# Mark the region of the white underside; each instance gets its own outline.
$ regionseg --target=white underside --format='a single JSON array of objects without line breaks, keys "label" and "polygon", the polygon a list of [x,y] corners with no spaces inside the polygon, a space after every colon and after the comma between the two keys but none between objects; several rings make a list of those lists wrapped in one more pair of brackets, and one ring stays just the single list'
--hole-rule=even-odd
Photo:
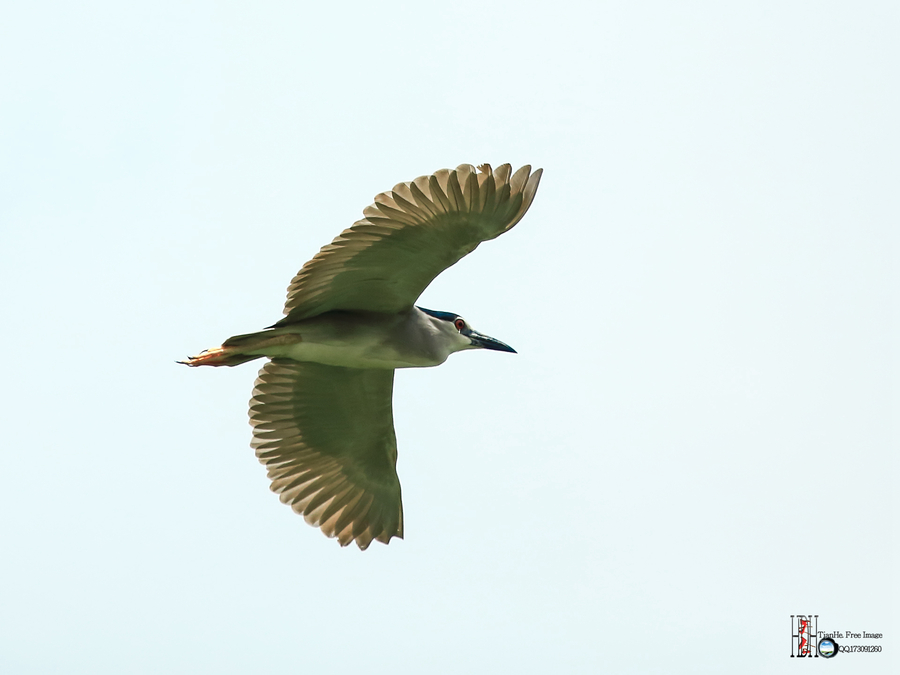
[{"label": "white underside", "polygon": [[313,362],[327,365],[357,368],[382,368],[387,369],[436,366],[444,362],[447,357],[437,360],[418,357],[402,356],[395,351],[382,345],[348,344],[320,344],[304,341],[291,345],[273,346],[259,351],[270,358],[282,357],[304,362]]}]

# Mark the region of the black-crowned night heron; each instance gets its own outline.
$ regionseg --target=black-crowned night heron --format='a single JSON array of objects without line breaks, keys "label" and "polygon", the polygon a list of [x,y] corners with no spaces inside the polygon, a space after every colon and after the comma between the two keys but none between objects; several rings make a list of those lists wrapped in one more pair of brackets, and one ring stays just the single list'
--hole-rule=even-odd
[{"label": "black-crowned night heron", "polygon": [[364,216],[304,265],[289,285],[284,318],[264,331],[231,337],[221,345],[182,362],[190,366],[232,366],[263,357],[272,359],[260,371],[249,406],[254,448],[282,502],[344,546],[354,541],[365,550],[374,539],[385,543],[404,535],[401,490],[396,470],[397,449],[392,414],[393,375],[396,368],[437,366],[453,352],[477,348],[514,352],[510,346],[473,330],[460,315],[415,307],[414,302],[437,275],[485,242],[509,230],[521,219],[532,203],[542,172],[525,166],[513,173],[508,163],[493,170],[486,164],[478,168],[466,164],[395,186],[392,191],[379,194]]}]

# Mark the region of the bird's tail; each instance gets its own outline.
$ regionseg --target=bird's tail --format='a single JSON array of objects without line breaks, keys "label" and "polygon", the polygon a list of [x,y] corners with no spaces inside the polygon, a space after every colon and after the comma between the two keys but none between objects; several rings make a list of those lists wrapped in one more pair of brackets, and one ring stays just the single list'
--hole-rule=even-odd
[{"label": "bird's tail", "polygon": [[271,329],[260,332],[234,336],[226,340],[221,346],[205,350],[198,355],[177,362],[191,367],[204,366],[234,366],[260,358],[267,354],[259,352],[271,347],[281,347],[303,341],[301,336],[291,329]]}]

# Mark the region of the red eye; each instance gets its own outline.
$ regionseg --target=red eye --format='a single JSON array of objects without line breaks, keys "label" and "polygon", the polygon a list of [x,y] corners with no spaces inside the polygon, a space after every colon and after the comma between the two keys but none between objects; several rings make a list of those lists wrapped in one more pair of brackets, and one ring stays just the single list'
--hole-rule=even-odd
[{"label": "red eye", "polygon": [[460,318],[459,318],[455,320],[454,324],[457,329],[457,330],[461,331],[462,330],[466,327],[465,321]]}]

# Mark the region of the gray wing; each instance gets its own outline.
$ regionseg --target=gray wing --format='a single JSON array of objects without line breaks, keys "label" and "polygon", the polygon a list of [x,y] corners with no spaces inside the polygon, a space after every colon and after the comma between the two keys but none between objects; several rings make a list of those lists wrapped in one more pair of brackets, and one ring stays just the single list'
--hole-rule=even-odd
[{"label": "gray wing", "polygon": [[393,369],[356,369],[277,359],[266,364],[260,371],[250,404],[250,422],[253,427],[253,446],[259,459],[267,468],[272,490],[308,522],[345,546],[355,540],[360,549],[366,549],[374,539],[388,544],[391,537],[403,537],[403,521],[400,484],[396,471],[397,450],[392,415]]},{"label": "gray wing", "polygon": [[543,170],[532,172],[527,164],[511,175],[511,166],[506,164],[494,170],[483,164],[478,171],[471,165],[461,165],[455,170],[444,170],[395,186],[392,191],[379,194],[372,205],[363,210],[365,217],[343,232],[302,267],[290,284],[284,312],[287,316],[275,325],[283,325],[333,310],[362,310],[386,312],[399,312],[410,308],[422,292],[438,274],[472,251],[482,242],[496,237],[513,227],[531,206]]}]

